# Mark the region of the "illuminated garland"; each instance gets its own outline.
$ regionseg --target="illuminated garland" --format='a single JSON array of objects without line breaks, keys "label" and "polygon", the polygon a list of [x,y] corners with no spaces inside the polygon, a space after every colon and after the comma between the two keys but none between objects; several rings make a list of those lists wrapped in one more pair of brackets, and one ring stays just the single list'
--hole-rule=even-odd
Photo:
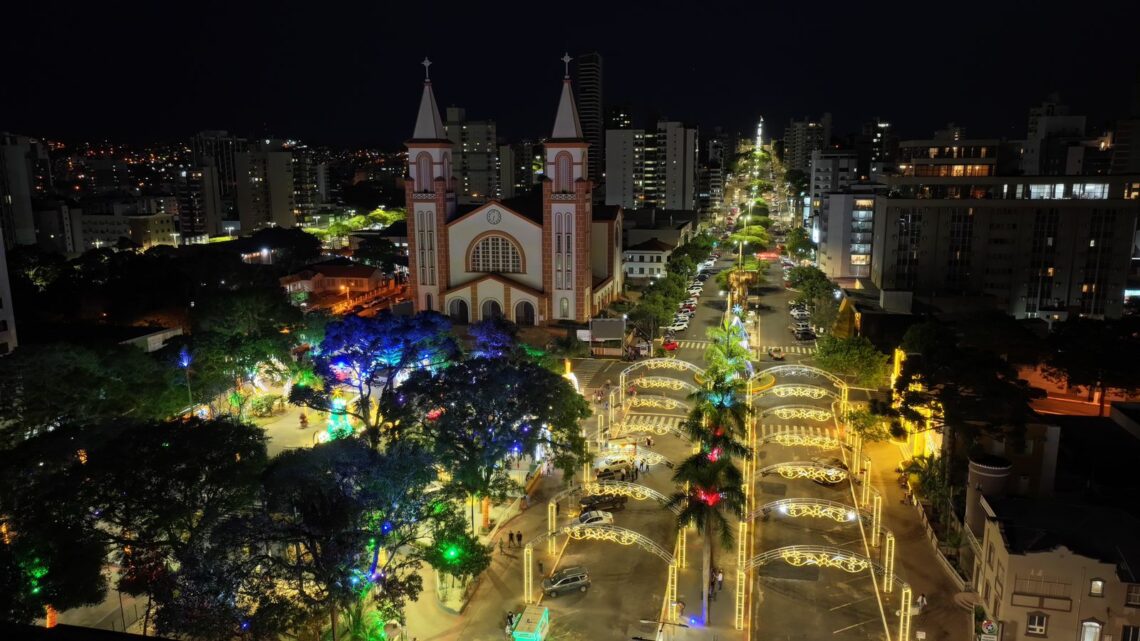
[{"label": "illuminated garland", "polygon": [[587,540],[611,542],[626,546],[636,545],[658,556],[668,562],[673,564],[674,556],[652,540],[637,532],[628,529],[610,525],[576,525],[560,529],[560,533],[565,534],[570,538],[576,540]]},{"label": "illuminated garland", "polygon": [[791,397],[805,397],[817,400],[828,395],[828,391],[822,388],[810,386],[783,385],[774,387],[767,391],[778,397],[784,398]]},{"label": "illuminated garland", "polygon": [[857,573],[866,570],[870,565],[869,561],[863,558],[845,555],[841,553],[825,552],[813,552],[795,549],[789,549],[781,552],[781,558],[790,565],[798,567],[810,565],[840,569],[849,573]]},{"label": "illuminated garland", "polygon": [[630,408],[648,408],[669,410],[674,409],[683,409],[684,405],[681,401],[659,396],[634,396],[627,399],[627,403]]},{"label": "illuminated garland", "polygon": [[[610,427],[610,437],[613,438],[626,434],[633,433],[651,433],[659,435],[664,435],[670,433],[681,434],[680,430],[676,425],[664,424],[651,424],[632,421],[614,423]],[[679,420],[682,417],[675,417]]]},{"label": "illuminated garland", "polygon": [[818,448],[823,449],[832,449],[839,448],[840,444],[838,440],[830,437],[819,435],[810,435],[791,433],[777,433],[767,439],[784,446],[801,446]]},{"label": "illuminated garland", "polygon": [[691,386],[680,380],[662,377],[645,377],[632,380],[633,386],[651,389],[667,389],[675,391],[679,391]]},{"label": "illuminated garland", "polygon": [[781,407],[773,410],[773,414],[781,419],[805,419],[819,421],[824,421],[832,418],[832,412],[822,409],[799,407]]},{"label": "illuminated garland", "polygon": [[794,518],[827,518],[842,523],[854,520],[854,511],[844,506],[839,506],[815,503],[794,503],[780,506],[780,511]]},{"label": "illuminated garland", "polygon": [[837,468],[833,468],[819,465],[790,463],[775,466],[775,471],[788,480],[803,478],[821,482],[835,483],[843,481],[847,476],[846,472]]}]

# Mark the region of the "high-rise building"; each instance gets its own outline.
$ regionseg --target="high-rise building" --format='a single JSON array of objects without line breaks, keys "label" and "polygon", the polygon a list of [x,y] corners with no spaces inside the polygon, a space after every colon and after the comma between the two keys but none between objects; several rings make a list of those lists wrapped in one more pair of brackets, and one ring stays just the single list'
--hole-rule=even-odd
[{"label": "high-rise building", "polygon": [[37,140],[23,136],[7,133],[0,133],[0,228],[9,247],[16,245],[31,245],[36,243],[35,222],[32,200],[35,195],[35,165],[42,146]]},{"label": "high-rise building", "polygon": [[535,157],[539,147],[528,141],[518,143],[499,145],[499,186],[502,198],[506,199],[525,194],[535,187],[538,182],[535,167]]},{"label": "high-rise building", "polygon": [[4,229],[0,227],[0,357],[9,353],[17,347],[17,339],[10,284],[6,255],[6,249],[4,237]]},{"label": "high-rise building", "polygon": [[241,231],[250,232],[261,228],[276,226],[290,228],[298,223],[295,213],[293,166],[292,153],[284,149],[281,141],[265,140],[251,144],[248,150],[235,154],[235,165],[238,177],[236,194]]},{"label": "high-rise building", "polygon": [[873,251],[873,222],[877,192],[882,189],[882,185],[856,184],[839,191],[822,194],[823,204],[813,232],[817,239],[817,255],[819,267],[829,278],[854,278],[870,276]]},{"label": "high-rise building", "polygon": [[823,211],[826,205],[826,194],[843,191],[858,180],[857,165],[858,161],[857,154],[852,151],[828,151],[814,150],[811,154],[810,161],[809,194],[811,201],[811,220],[803,220],[804,227],[813,231],[813,239],[818,241],[818,232],[821,224],[820,218],[825,215]]},{"label": "high-rise building", "polygon": [[454,152],[453,174],[457,182],[456,198],[459,204],[475,204],[502,197],[499,186],[499,168],[498,147],[495,120],[472,121],[466,118],[465,108],[449,107],[446,111],[447,117],[444,127],[447,138],[452,141]]},{"label": "high-rise building", "polygon": [[657,130],[627,129],[612,129],[606,131],[607,143],[606,172],[607,176],[606,204],[631,208],[654,207],[678,210],[694,210],[697,205],[698,153],[698,131],[679,122],[663,120],[657,123]]},{"label": "high-rise building", "polygon": [[[1018,318],[1041,318],[1051,322],[1078,315],[1099,318],[1119,317],[1123,310],[1124,292],[1131,262],[1133,239],[1140,207],[1140,186],[1125,177],[1036,177],[985,173],[992,165],[978,165],[983,150],[972,141],[958,141],[972,148],[973,159],[948,158],[930,168],[916,167],[919,171],[885,178],[886,190],[875,202],[871,280],[882,290],[911,290],[916,298],[937,307],[975,305],[999,309]],[[953,147],[929,147],[937,153]]]},{"label": "high-rise building", "polygon": [[[1057,94],[1052,94],[1040,105],[1030,109],[1027,124],[1027,135],[1021,150],[1020,168],[1023,175],[1077,175],[1085,173],[1085,158],[1087,149],[1089,155],[1098,154],[1108,157],[1107,149],[1102,152],[1099,144],[1086,136],[1086,116],[1070,115],[1068,106],[1060,103]],[[1097,162],[1090,162],[1091,167],[1099,166]]]},{"label": "high-rise building", "polygon": [[605,129],[629,129],[633,127],[632,106],[623,104],[621,105],[614,105],[607,108]]},{"label": "high-rise building", "polygon": [[719,213],[723,204],[724,188],[724,172],[718,161],[710,164],[701,164],[698,173],[697,208],[700,213],[708,215],[714,215]]},{"label": "high-rise building", "polygon": [[185,244],[192,243],[195,238],[214,236],[222,234],[222,219],[223,209],[216,166],[211,164],[179,170],[175,182],[175,195],[178,205],[178,226],[181,242]]},{"label": "high-rise building", "polygon": [[898,147],[898,141],[889,122],[877,118],[872,121],[863,124],[860,134],[854,137],[854,149],[858,157],[857,172],[860,180],[867,180],[871,177],[873,167],[892,163],[895,159]]},{"label": "high-rise building", "polygon": [[812,152],[830,147],[831,143],[831,113],[824,113],[821,119],[817,121],[806,118],[791,121],[785,130],[783,142],[784,148],[784,162],[787,169],[807,172]]},{"label": "high-rise building", "polygon": [[293,156],[294,206],[294,213],[297,220],[303,222],[311,221],[315,213],[320,206],[328,202],[327,181],[328,165],[317,157],[315,150],[305,146],[296,146],[291,149]]},{"label": "high-rise building", "polygon": [[575,79],[576,99],[583,135],[590,148],[590,162],[588,178],[598,184],[602,183],[605,154],[605,135],[603,85],[603,58],[598,52],[592,52],[577,57],[575,61]]},{"label": "high-rise building", "polygon": [[607,129],[606,134],[606,187],[605,204],[610,205],[619,205],[627,209],[637,209],[645,206],[645,131],[638,129]]},{"label": "high-rise building", "polygon": [[239,175],[237,164],[237,154],[246,150],[247,140],[231,135],[225,131],[203,131],[195,134],[191,142],[193,166],[200,167],[211,164],[217,169],[218,191],[223,207],[223,219],[237,219],[237,194]]}]

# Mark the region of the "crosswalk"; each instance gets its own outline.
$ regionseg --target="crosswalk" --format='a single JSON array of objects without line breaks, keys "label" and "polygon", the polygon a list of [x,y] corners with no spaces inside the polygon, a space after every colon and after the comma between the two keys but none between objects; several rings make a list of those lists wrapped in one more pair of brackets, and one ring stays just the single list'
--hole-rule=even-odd
[{"label": "crosswalk", "polygon": [[[759,348],[760,355],[765,355],[769,349],[778,349],[787,354],[809,355],[815,353],[816,349],[814,345],[783,345],[763,346]],[[704,340],[678,340],[678,347],[682,349],[704,349],[709,346],[710,341]]]}]

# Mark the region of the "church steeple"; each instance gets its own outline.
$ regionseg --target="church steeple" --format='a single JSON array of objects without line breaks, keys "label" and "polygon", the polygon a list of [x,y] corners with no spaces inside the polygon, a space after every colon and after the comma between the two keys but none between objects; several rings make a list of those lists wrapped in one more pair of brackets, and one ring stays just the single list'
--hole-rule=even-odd
[{"label": "church steeple", "polygon": [[410,142],[419,141],[433,141],[446,140],[447,138],[433,92],[429,74],[429,68],[432,63],[426,57],[422,63],[425,68],[425,75],[424,86],[413,135]]},{"label": "church steeple", "polygon": [[567,53],[562,59],[565,69],[562,92],[559,103],[551,139],[567,141],[579,141],[583,139],[581,127],[574,99],[568,68],[571,59]]}]

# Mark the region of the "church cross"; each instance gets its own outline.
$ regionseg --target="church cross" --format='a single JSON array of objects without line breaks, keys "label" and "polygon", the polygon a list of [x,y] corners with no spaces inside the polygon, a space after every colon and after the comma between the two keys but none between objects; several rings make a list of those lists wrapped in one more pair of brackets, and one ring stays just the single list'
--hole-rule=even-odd
[{"label": "church cross", "polygon": [[432,63],[429,58],[425,57],[421,64],[425,67],[425,80],[430,80],[430,67]]},{"label": "church cross", "polygon": [[564,77],[569,78],[569,64],[572,59],[568,54],[567,51],[561,59],[564,63],[565,73]]}]

